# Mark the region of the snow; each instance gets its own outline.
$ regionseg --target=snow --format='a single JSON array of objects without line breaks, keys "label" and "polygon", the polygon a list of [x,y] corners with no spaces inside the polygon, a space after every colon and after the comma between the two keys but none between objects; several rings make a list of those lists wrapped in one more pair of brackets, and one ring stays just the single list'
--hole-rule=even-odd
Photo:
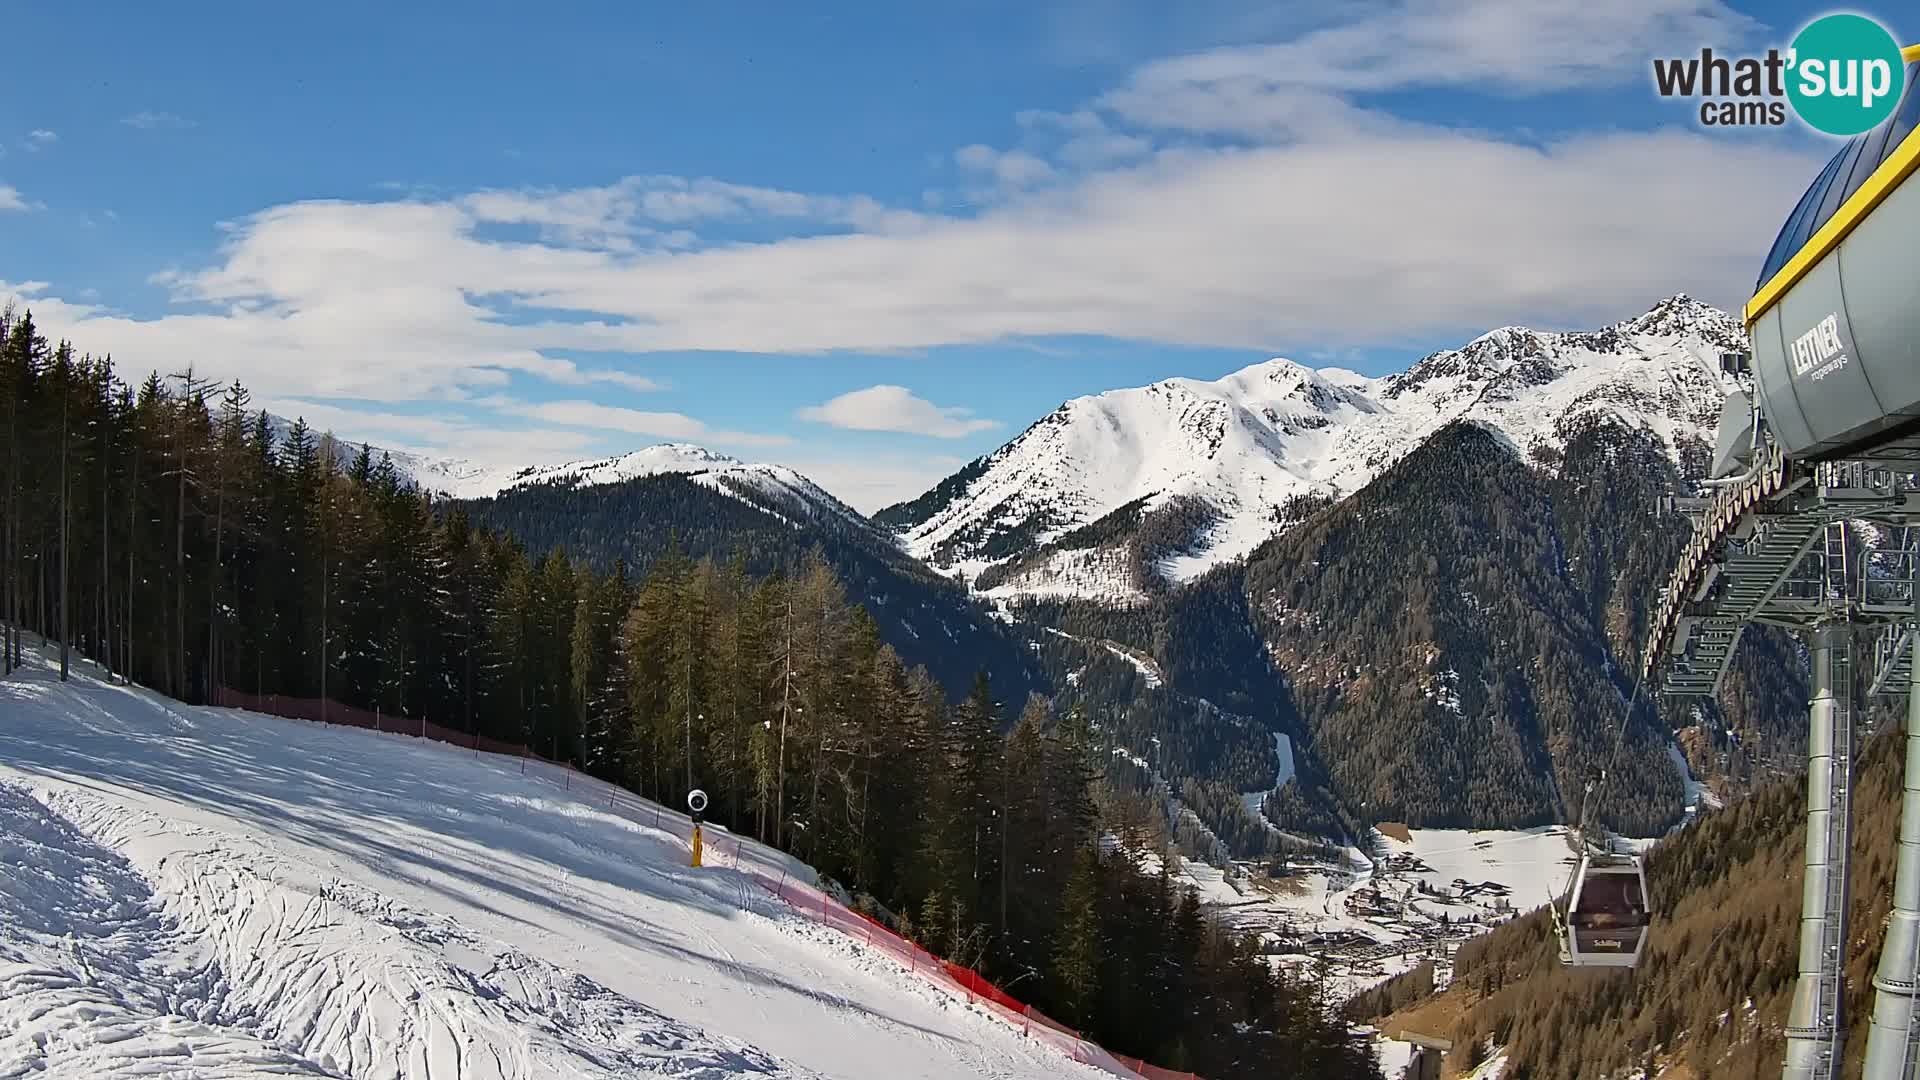
[{"label": "snow", "polygon": [[1685,812],[1688,817],[1694,816],[1702,809],[1714,810],[1722,808],[1722,800],[1710,790],[1706,784],[1695,778],[1683,753],[1676,744],[1669,743],[1667,747],[1668,756],[1682,777],[1684,788]]},{"label": "snow", "polygon": [[1102,642],[1109,652],[1131,664],[1141,676],[1147,688],[1158,688],[1162,683],[1162,679],[1155,665],[1135,653],[1108,642]]},{"label": "snow", "polygon": [[1416,1047],[1411,1043],[1379,1036],[1374,1042],[1376,1057],[1386,1080],[1400,1080],[1405,1071],[1412,1062]]},{"label": "snow", "polygon": [[[749,463],[690,443],[662,443],[615,456],[546,465],[501,465],[443,456],[415,450],[369,447],[374,460],[389,455],[397,469],[426,491],[457,500],[491,498],[514,489],[542,483],[561,482],[587,487],[611,485],[650,476],[685,475],[713,490],[748,502],[797,528],[793,514],[769,508],[768,502],[809,517],[826,516],[866,524],[866,519],[794,469],[782,465]],[[271,419],[278,438],[284,438],[292,424],[278,417]],[[340,439],[344,454],[356,453],[361,443]]]},{"label": "snow", "polygon": [[1511,905],[1521,913],[1542,905],[1564,890],[1573,865],[1563,826],[1550,826],[1525,830],[1409,830],[1410,843],[1382,836],[1381,840],[1390,852],[1412,854],[1432,870],[1412,875],[1436,887],[1451,886],[1457,878],[1476,884],[1494,880],[1509,888]]},{"label": "snow", "polygon": [[1189,887],[1196,891],[1202,904],[1237,904],[1245,898],[1241,892],[1230,883],[1227,871],[1195,860],[1183,860],[1181,870],[1174,876],[1184,889]]},{"label": "snow", "polygon": [[[1676,458],[1685,438],[1711,443],[1727,384],[1717,370],[1716,353],[1740,331],[1733,317],[1685,297],[1674,297],[1636,318],[1592,333],[1549,333],[1509,327],[1490,332],[1460,348],[1429,355],[1406,372],[1377,379],[1273,358],[1214,381],[1177,379],[1073,399],[989,456],[985,468],[953,500],[907,530],[904,541],[911,552],[939,568],[968,567],[968,580],[1002,559],[983,554],[985,538],[1014,529],[1029,529],[1036,539],[1020,555],[1143,497],[1148,512],[1178,497],[1198,498],[1218,514],[1193,551],[1168,557],[1157,569],[1172,582],[1184,581],[1251,552],[1282,528],[1276,514],[1295,495],[1341,498],[1358,490],[1449,422],[1478,422],[1517,453],[1562,446],[1570,421],[1589,416],[1613,416],[1658,438]],[[1138,587],[1112,552],[1058,551],[991,591],[996,598],[1076,596],[1111,603],[1137,603]]]},{"label": "snow", "polygon": [[1083,644],[1096,644],[1118,658],[1130,664],[1139,673],[1146,688],[1151,689],[1160,687],[1164,680],[1158,665],[1152,658],[1108,640],[1084,638],[1053,627],[1045,627],[1047,633]]},{"label": "snow", "polygon": [[[978,593],[983,598],[999,603],[1023,599],[1073,599],[1096,598],[1112,606],[1129,607],[1147,603],[1149,596],[1132,582],[1124,553],[1110,550],[1083,549],[1057,552],[1035,567],[1009,576],[1006,580]],[[947,566],[942,569],[960,569],[966,581],[974,581],[979,574],[995,565],[992,560],[969,560]]]},{"label": "snow", "polygon": [[1504,1075],[1508,1061],[1508,1056],[1504,1050],[1493,1055],[1482,1065],[1467,1076],[1464,1080],[1501,1080]]},{"label": "snow", "polygon": [[[597,788],[560,786],[517,771],[515,761],[407,738],[173,703],[152,693],[102,684],[87,665],[64,686],[42,661],[0,684],[0,992],[0,1076],[92,1077],[297,1075],[422,1080],[633,1077],[1049,1077],[1096,1074],[835,932],[796,916],[728,867],[733,838],[718,830],[707,844],[713,866],[695,871],[672,833],[600,802]],[[798,875],[803,869],[749,843],[743,853]]]},{"label": "snow", "polygon": [[[1263,810],[1264,803],[1270,793],[1276,793],[1297,774],[1290,739],[1286,734],[1275,733],[1272,735],[1277,766],[1276,778],[1271,788],[1267,790],[1243,793],[1242,798],[1243,804],[1252,815],[1262,821],[1266,821]],[[1268,821],[1269,828],[1275,827]]]}]

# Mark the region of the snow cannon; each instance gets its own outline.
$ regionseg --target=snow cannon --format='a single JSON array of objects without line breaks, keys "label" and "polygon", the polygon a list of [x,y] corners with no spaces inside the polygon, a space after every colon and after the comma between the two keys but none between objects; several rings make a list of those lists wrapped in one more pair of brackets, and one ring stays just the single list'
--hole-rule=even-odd
[{"label": "snow cannon", "polygon": [[704,790],[695,788],[687,794],[687,803],[691,816],[692,828],[690,841],[691,857],[691,866],[698,868],[702,865],[703,836],[702,831],[703,814],[708,805],[708,797]]},{"label": "snow cannon", "polygon": [[1920,45],[1904,51],[1908,64],[1903,98],[1886,123],[1847,142],[1812,183],[1778,233],[1744,313],[1752,353],[1722,355],[1723,372],[1751,376],[1755,396],[1729,395],[1710,472],[1716,480],[1752,471],[1762,445],[1758,425],[1786,459],[1810,462],[1861,457],[1920,459],[1920,278],[1913,267],[1913,253],[1920,240],[1920,183],[1909,183],[1920,159]]}]

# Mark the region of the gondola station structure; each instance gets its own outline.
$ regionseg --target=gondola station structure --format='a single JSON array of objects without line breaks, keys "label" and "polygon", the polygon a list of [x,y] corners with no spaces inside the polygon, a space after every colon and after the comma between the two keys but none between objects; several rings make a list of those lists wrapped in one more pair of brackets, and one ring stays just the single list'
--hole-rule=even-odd
[{"label": "gondola station structure", "polygon": [[[1858,694],[1907,694],[1905,777],[1892,911],[1876,974],[1863,1080],[1920,1079],[1920,687],[1915,682],[1920,563],[1920,186],[1912,177],[1920,162],[1920,48],[1908,48],[1904,97],[1888,121],[1848,142],[1821,172],[1781,229],[1744,313],[1750,351],[1721,356],[1722,371],[1741,387],[1725,399],[1705,498],[1672,499],[1671,509],[1691,515],[1696,528],[1656,605],[1639,677],[1667,697],[1715,694],[1747,626],[1765,624],[1801,634],[1811,658],[1805,859],[1796,983],[1787,1028],[1786,1080],[1837,1078],[1849,1019],[1844,1012],[1855,719]],[[1640,882],[1638,861],[1583,860],[1567,902],[1556,907],[1556,927],[1570,932],[1569,964],[1619,964],[1629,953],[1616,925],[1618,894],[1608,892],[1608,913],[1588,901],[1603,874]],[[1636,958],[1660,927],[1642,925],[1632,949]],[[1876,537],[1868,559],[1862,534]]]}]

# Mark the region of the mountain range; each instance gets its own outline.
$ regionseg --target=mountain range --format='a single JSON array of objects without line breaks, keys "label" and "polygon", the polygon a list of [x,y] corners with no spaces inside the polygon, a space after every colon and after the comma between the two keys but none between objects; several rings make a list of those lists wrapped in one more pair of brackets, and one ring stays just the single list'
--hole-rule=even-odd
[{"label": "mountain range", "polygon": [[[1607,415],[1657,438],[1674,458],[1711,439],[1724,393],[1716,355],[1742,338],[1733,317],[1681,294],[1643,314],[1599,331],[1555,334],[1508,326],[1420,360],[1403,373],[1376,378],[1274,358],[1213,381],[1176,379],[1069,400],[1003,447],[972,462],[919,498],[881,510],[875,518],[901,532],[910,551],[938,569],[959,573],[993,599],[1060,596],[1136,604],[1156,587],[1191,580],[1215,566],[1245,557],[1306,511],[1357,492],[1450,422],[1481,422],[1529,457],[1565,445],[1565,431],[1585,418]],[[1154,531],[1150,560],[1133,564],[1116,540]]]},{"label": "mountain range", "polygon": [[[1300,835],[1337,836],[1384,817],[1431,825],[1514,826],[1561,819],[1626,712],[1646,610],[1686,525],[1656,517],[1660,496],[1689,488],[1702,472],[1725,389],[1716,356],[1742,340],[1737,319],[1682,294],[1612,326],[1578,333],[1503,327],[1381,378],[1275,358],[1215,380],[1175,379],[1073,399],[917,498],[865,518],[798,473],[676,444],[559,466],[498,469],[415,455],[394,455],[403,471],[530,545],[642,568],[669,547],[778,568],[816,552],[835,565],[895,648],[957,692],[977,668],[991,671],[1003,696],[1036,690],[1093,712],[1121,770],[1159,777],[1194,813],[1207,843],[1248,855]],[[1733,783],[1787,744],[1800,675],[1789,643],[1754,634],[1722,700],[1661,717],[1644,699],[1634,702],[1628,763],[1640,766],[1613,820],[1643,835],[1678,820],[1698,779]]]}]

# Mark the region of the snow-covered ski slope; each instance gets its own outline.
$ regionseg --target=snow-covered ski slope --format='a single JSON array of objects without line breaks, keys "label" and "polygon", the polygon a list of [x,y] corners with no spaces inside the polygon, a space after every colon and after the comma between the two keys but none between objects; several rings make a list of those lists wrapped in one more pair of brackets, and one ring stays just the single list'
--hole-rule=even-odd
[{"label": "snow-covered ski slope", "polygon": [[[503,759],[417,739],[179,704],[149,692],[108,685],[85,663],[64,686],[42,659],[0,685],[0,1077],[333,1076],[358,1078],[679,1077],[1018,1078],[1103,1076],[834,931],[795,915],[733,868],[690,868],[680,840],[634,813],[609,810],[591,789],[562,790]],[[759,865],[804,869],[748,844]],[[707,849],[725,864],[735,839],[723,836]]]}]

